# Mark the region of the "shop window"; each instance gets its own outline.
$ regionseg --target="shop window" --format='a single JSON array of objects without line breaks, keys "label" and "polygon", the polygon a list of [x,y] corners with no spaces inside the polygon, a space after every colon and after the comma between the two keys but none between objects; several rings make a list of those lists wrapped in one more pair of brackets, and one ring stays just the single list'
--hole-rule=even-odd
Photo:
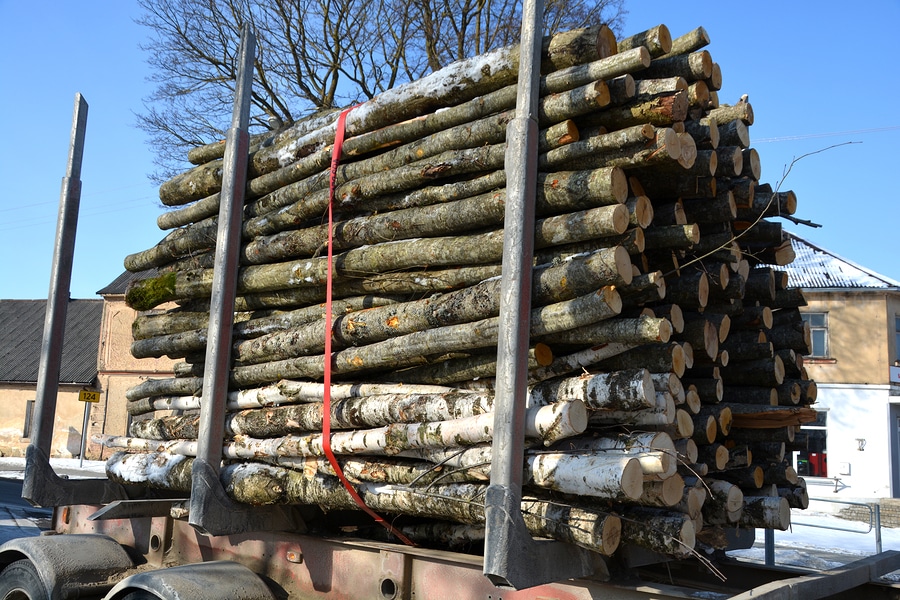
[{"label": "shop window", "polygon": [[828,477],[827,458],[827,411],[817,411],[817,417],[816,421],[801,426],[800,431],[797,436],[805,448],[796,453],[796,469],[799,475],[814,477]]}]

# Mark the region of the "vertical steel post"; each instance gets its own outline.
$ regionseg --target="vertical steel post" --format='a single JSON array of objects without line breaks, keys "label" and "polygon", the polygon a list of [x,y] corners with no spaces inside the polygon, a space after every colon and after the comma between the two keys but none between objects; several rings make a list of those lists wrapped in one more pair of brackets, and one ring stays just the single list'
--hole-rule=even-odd
[{"label": "vertical steel post", "polygon": [[227,132],[222,181],[208,332],[208,339],[203,381],[197,456],[192,466],[192,482],[189,523],[204,534],[221,535],[268,529],[291,529],[295,524],[293,517],[282,507],[252,507],[235,503],[226,494],[219,480],[231,359],[231,342],[236,291],[249,151],[249,117],[256,46],[256,39],[248,26],[244,26],[238,60],[237,78],[231,128]]},{"label": "vertical steel post", "polygon": [[252,33],[246,30],[242,38],[231,128],[226,133],[226,149],[223,161],[223,177],[221,190],[208,330],[208,340],[204,371],[197,459],[205,461],[218,471],[222,455],[226,398],[228,390],[234,305],[236,292],[247,164],[249,153],[249,120],[255,40]]},{"label": "vertical steel post", "polygon": [[[234,306],[236,292],[244,198],[249,147],[249,117],[255,47],[255,37],[246,26],[242,35],[237,67],[237,77],[231,126],[226,135],[226,148],[224,158],[212,288],[198,438],[198,452],[191,471],[197,481],[211,477],[217,480],[220,468],[224,435],[224,426],[231,360],[231,346]],[[204,499],[200,494],[191,494],[190,522],[203,530]]]},{"label": "vertical steel post", "polygon": [[[90,504],[110,501],[124,498],[126,493],[122,486],[106,480],[65,480],[57,476],[49,462],[56,411],[61,362],[81,191],[81,171],[88,110],[88,105],[81,93],[75,95],[75,104],[66,174],[63,178],[49,290],[41,352],[31,434],[31,442],[26,450],[26,461],[22,497],[37,506],[59,506],[65,504]],[[87,417],[82,435],[87,435]]]},{"label": "vertical steel post", "polygon": [[36,391],[35,414],[31,434],[31,444],[44,454],[50,457],[57,401],[58,385],[69,294],[81,190],[81,171],[88,110],[88,105],[81,93],[76,93],[71,136],[66,172],[63,178],[50,281]]},{"label": "vertical steel post", "polygon": [[876,554],[880,554],[883,550],[882,541],[881,521],[880,506],[880,502],[877,502],[872,505],[874,521],[875,537]]},{"label": "vertical steel post", "polygon": [[543,17],[543,0],[524,0],[521,27],[516,115],[508,125],[505,164],[507,188],[500,298],[500,317],[497,362],[494,427],[492,450],[491,480],[485,497],[486,541],[483,573],[496,585],[520,589],[551,581],[582,576],[593,572],[596,566],[583,550],[560,543],[539,543],[531,538],[521,514],[524,450],[525,415],[527,392],[527,355],[529,344],[537,169],[538,111]]},{"label": "vertical steel post", "polygon": [[764,530],[764,562],[766,566],[775,566],[775,537],[773,529],[768,528]]}]

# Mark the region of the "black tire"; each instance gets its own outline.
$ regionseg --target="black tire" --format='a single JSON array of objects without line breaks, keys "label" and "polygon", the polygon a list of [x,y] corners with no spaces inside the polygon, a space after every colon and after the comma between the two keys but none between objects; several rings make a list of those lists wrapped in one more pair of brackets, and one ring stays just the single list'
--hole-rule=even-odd
[{"label": "black tire", "polygon": [[48,595],[33,563],[27,559],[22,559],[9,564],[0,574],[0,600],[50,600]]},{"label": "black tire", "polygon": [[130,592],[125,596],[120,599],[122,600],[160,600],[158,596],[143,590],[138,590]]}]

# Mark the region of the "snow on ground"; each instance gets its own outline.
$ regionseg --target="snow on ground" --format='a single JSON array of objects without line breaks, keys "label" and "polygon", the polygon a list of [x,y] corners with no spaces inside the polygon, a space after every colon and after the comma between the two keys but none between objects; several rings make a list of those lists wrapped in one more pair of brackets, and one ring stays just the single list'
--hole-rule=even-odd
[{"label": "snow on ground", "polygon": [[[775,531],[775,564],[823,570],[835,569],[854,561],[876,554],[876,530],[870,530],[868,523],[845,520],[826,513],[794,509],[791,516],[792,526],[788,531]],[[765,563],[765,530],[757,528],[754,546],[749,549],[728,552],[730,556],[754,562]],[[900,529],[881,527],[881,551],[900,550]],[[888,578],[900,582],[900,576],[896,573]]]},{"label": "snow on ground", "polygon": [[[94,478],[100,476],[105,476],[105,461],[99,461],[81,460],[77,458],[69,459],[51,458],[50,463],[58,475],[64,474],[71,478]],[[25,466],[25,457],[0,457],[0,478],[15,479],[22,479]]]}]

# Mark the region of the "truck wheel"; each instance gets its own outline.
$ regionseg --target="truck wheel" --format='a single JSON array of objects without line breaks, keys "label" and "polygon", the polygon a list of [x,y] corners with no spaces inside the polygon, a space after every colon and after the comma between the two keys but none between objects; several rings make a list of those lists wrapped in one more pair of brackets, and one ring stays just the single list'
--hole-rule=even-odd
[{"label": "truck wheel", "polygon": [[47,593],[33,563],[27,559],[22,559],[9,564],[0,574],[0,600],[44,600],[48,598]]}]

